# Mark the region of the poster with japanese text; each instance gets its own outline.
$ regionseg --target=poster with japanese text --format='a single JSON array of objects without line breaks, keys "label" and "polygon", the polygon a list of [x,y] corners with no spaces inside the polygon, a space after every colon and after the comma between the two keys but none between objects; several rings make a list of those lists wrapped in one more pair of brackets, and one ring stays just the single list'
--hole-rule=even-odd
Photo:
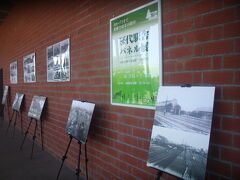
[{"label": "poster with japanese text", "polygon": [[29,55],[24,57],[23,60],[24,77],[24,82],[27,83],[36,82],[36,75],[35,60],[35,53],[33,53]]},{"label": "poster with japanese text", "polygon": [[47,81],[49,82],[53,82],[70,81],[70,41],[71,40],[68,39],[64,40],[51,46],[47,47]]},{"label": "poster with japanese text", "polygon": [[136,107],[154,109],[155,106],[158,88],[162,81],[161,72],[162,59],[161,50],[161,46],[160,17],[159,3],[155,1],[125,14],[112,19],[110,24],[111,34],[110,42],[111,50],[110,57],[111,55],[111,103],[117,105]]},{"label": "poster with japanese text", "polygon": [[13,62],[10,64],[10,83],[13,84],[17,84],[18,80],[18,76],[17,65],[17,61]]}]

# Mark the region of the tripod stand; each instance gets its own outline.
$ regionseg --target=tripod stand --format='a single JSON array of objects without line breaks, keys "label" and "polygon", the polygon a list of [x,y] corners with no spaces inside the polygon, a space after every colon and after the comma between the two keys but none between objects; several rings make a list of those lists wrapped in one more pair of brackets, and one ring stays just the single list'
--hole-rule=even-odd
[{"label": "tripod stand", "polygon": [[13,133],[13,138],[15,134],[15,129],[17,120],[20,116],[21,127],[21,131],[23,131],[22,122],[22,115],[20,111],[15,110],[14,109],[11,117],[9,121],[6,133],[8,133],[9,128],[15,114],[14,126]]}]

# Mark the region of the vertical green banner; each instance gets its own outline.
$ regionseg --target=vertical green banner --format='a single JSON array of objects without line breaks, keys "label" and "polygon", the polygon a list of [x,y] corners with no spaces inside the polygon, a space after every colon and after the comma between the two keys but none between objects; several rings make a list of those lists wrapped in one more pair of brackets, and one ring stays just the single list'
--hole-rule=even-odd
[{"label": "vertical green banner", "polygon": [[159,9],[159,4],[155,1],[125,14],[112,19],[110,23],[111,33],[110,41],[111,51],[111,103],[124,106],[140,107],[145,108],[155,108],[156,98],[159,86],[162,79],[160,75],[161,71],[162,56],[161,55],[161,39]]}]

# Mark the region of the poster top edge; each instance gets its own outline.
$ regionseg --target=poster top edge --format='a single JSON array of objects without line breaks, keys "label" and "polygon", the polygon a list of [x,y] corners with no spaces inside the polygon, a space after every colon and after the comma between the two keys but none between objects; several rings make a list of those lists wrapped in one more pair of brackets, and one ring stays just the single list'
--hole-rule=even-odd
[{"label": "poster top edge", "polygon": [[156,3],[158,4],[158,8],[161,0],[155,0],[153,1],[148,3],[140,6],[131,10],[117,16],[110,19],[110,26],[112,22],[112,21],[116,20],[118,18],[122,17],[126,15],[134,12],[149,5]]}]

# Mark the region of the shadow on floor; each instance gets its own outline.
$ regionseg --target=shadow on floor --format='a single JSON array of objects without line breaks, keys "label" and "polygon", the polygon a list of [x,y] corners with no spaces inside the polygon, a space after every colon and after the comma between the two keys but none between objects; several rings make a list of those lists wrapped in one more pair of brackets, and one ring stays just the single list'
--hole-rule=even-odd
[{"label": "shadow on floor", "polygon": [[[42,151],[38,145],[35,145],[34,150],[33,158],[31,161],[30,156],[32,141],[26,138],[22,152],[19,149],[23,138],[23,134],[17,129],[16,129],[14,138],[12,137],[13,133],[13,126],[10,127],[8,134],[6,135],[7,123],[0,119],[0,179],[3,180],[55,180],[61,163],[61,161],[55,158],[45,151]],[[67,167],[63,166],[60,176],[59,180],[75,180],[76,178],[74,170]]]}]

